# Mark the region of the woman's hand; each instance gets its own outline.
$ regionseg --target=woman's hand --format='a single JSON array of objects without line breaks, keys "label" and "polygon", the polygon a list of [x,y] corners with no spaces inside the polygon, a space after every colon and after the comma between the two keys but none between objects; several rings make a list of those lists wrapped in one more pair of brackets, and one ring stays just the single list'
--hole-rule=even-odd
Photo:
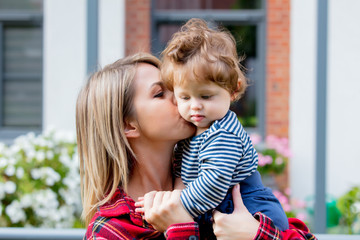
[{"label": "woman's hand", "polygon": [[153,191],[145,195],[142,201],[136,203],[135,206],[140,207],[144,207],[136,209],[137,212],[144,212],[144,216],[146,221],[152,225],[157,231],[164,232],[171,224],[191,222],[195,222],[194,221],[191,216],[190,216],[182,205],[180,198],[181,190],[176,190],[172,191],[163,191],[159,192]]},{"label": "woman's hand", "polygon": [[232,240],[236,239],[243,240],[252,240],[256,235],[260,224],[251,214],[247,209],[243,203],[240,192],[240,188],[239,183],[233,187],[232,193],[234,205],[234,210],[232,214],[224,214],[219,212],[215,210],[213,216],[214,223],[213,224],[214,233],[218,239],[223,240],[231,239]]}]

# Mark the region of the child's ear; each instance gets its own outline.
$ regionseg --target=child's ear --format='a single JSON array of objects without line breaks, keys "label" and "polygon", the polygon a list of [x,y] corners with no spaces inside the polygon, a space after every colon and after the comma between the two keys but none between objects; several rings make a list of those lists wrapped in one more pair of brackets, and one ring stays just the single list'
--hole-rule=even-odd
[{"label": "child's ear", "polygon": [[234,91],[231,95],[231,100],[232,102],[236,100],[238,96],[239,92],[239,91],[241,88],[241,84],[242,84],[240,80],[240,78],[237,83],[237,87],[236,91]]},{"label": "child's ear", "polygon": [[136,138],[140,136],[139,128],[138,125],[135,120],[130,120],[132,121],[125,121],[125,127],[124,131],[127,138]]}]

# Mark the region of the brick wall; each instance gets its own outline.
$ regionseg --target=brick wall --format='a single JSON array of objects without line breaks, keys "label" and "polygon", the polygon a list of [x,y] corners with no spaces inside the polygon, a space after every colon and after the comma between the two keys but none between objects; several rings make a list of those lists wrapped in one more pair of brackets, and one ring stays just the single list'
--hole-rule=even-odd
[{"label": "brick wall", "polygon": [[150,46],[151,24],[151,0],[126,0],[126,36],[125,43],[126,47],[125,54],[128,55],[142,51],[145,52],[150,52]]},{"label": "brick wall", "polygon": [[289,60],[290,22],[290,0],[267,0],[267,34],[266,73],[266,133],[284,137],[288,137],[289,113],[289,66],[290,68]]}]

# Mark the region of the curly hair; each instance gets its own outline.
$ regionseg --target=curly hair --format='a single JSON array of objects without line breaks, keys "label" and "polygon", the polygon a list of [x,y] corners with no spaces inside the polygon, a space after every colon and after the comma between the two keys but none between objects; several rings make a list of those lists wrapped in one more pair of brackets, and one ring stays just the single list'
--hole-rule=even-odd
[{"label": "curly hair", "polygon": [[189,20],[186,24],[181,27],[181,30],[173,35],[166,48],[161,55],[162,59],[161,74],[163,80],[169,89],[173,90],[174,85],[180,85],[186,81],[192,80],[201,81],[207,80],[216,83],[227,91],[238,100],[245,91],[247,87],[247,80],[243,72],[236,49],[236,41],[230,32],[225,29],[211,29],[204,20],[194,18]]}]

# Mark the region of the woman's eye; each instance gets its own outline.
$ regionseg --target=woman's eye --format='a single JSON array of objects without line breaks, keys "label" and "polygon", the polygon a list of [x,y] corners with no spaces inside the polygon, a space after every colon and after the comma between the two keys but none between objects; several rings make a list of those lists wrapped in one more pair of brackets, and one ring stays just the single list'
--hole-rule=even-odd
[{"label": "woman's eye", "polygon": [[200,97],[203,99],[208,99],[212,97],[209,95],[204,95]]},{"label": "woman's eye", "polygon": [[191,98],[187,96],[181,96],[180,98],[183,100],[189,100]]},{"label": "woman's eye", "polygon": [[164,91],[162,91],[160,92],[153,96],[156,98],[163,97],[164,95]]}]

